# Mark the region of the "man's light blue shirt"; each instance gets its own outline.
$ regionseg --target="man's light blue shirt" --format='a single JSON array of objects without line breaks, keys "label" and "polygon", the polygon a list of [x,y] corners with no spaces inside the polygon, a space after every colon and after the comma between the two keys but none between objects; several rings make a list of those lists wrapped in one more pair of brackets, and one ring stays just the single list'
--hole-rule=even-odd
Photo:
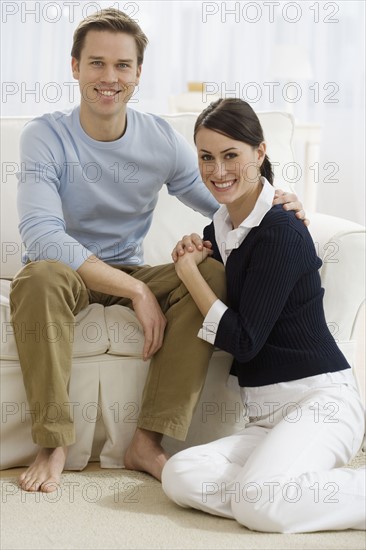
[{"label": "man's light blue shirt", "polygon": [[161,117],[127,109],[127,125],[125,133],[120,139],[110,142],[96,141],[86,134],[80,124],[80,111],[78,107],[70,111],[47,114],[37,118],[26,125],[21,138],[21,168],[18,174],[18,208],[20,220],[19,229],[26,248],[24,262],[44,259],[60,261],[77,270],[92,253],[109,264],[139,265],[143,263],[143,240],[150,227],[159,192],[163,185],[167,185],[168,191],[188,206],[211,218],[219,206],[202,183],[198,170],[196,154],[186,140],[180,135]]}]

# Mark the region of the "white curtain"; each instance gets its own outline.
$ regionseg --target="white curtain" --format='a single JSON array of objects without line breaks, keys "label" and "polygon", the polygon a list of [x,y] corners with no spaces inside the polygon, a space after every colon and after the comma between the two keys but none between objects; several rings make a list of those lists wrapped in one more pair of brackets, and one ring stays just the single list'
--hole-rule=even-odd
[{"label": "white curtain", "polygon": [[[255,111],[285,109],[290,105],[283,98],[286,83],[271,73],[271,59],[276,45],[286,44],[288,49],[302,47],[308,52],[312,68],[312,78],[295,79],[302,98],[292,104],[294,116],[300,123],[322,124],[322,137],[319,162],[319,188],[317,210],[365,224],[365,174],[364,157],[365,113],[364,90],[365,73],[364,26],[365,5],[363,1],[312,2],[258,1],[227,2],[161,1],[132,2],[126,1],[1,1],[2,16],[2,46],[1,50],[2,80],[1,116],[36,115],[48,111],[65,109],[79,102],[79,92],[70,70],[70,54],[73,31],[83,17],[102,8],[111,6],[121,9],[137,20],[149,38],[140,87],[131,104],[136,109],[158,113],[168,113],[168,97],[186,91],[188,81],[210,82],[210,88],[223,96],[237,95],[250,102]],[[327,163],[332,163],[335,174],[329,178],[331,172]],[[271,97],[271,82],[278,82]]]}]

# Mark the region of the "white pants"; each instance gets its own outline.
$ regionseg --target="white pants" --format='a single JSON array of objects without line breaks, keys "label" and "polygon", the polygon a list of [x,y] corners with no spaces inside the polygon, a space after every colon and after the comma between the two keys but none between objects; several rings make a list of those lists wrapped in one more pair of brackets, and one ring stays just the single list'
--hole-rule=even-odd
[{"label": "white pants", "polygon": [[171,457],[163,469],[162,486],[167,496],[182,507],[192,507],[216,515],[235,519],[249,529],[271,532],[304,532],[324,530],[365,529],[365,502],[366,468],[352,469],[343,467],[358,452],[363,439],[365,424],[364,410],[351,369],[334,373],[329,373],[290,382],[255,388],[242,388],[242,397],[248,411],[249,423],[240,433],[203,445],[187,449]]}]

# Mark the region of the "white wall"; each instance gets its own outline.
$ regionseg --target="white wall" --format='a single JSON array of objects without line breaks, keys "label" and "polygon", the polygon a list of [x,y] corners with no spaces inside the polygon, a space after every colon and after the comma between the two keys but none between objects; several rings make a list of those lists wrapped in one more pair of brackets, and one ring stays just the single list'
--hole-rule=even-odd
[{"label": "white wall", "polygon": [[[292,105],[295,117],[302,123],[319,122],[323,127],[320,155],[320,176],[317,210],[365,223],[364,121],[365,117],[364,90],[364,1],[310,2],[306,1],[288,2],[262,1],[246,2],[151,1],[145,2],[111,1],[2,1],[1,5],[2,47],[2,115],[34,115],[53,110],[68,108],[78,102],[78,89],[70,70],[70,53],[73,32],[80,19],[102,7],[114,6],[126,12],[138,21],[150,40],[145,60],[140,88],[131,107],[161,113],[168,112],[168,96],[185,91],[187,82],[194,80],[207,82],[222,95],[238,95],[250,102],[255,110],[285,109],[290,105],[283,96],[286,91],[286,81],[271,74],[271,57],[275,44],[288,43],[290,47],[301,46],[308,51],[314,73],[308,80],[293,78],[301,95]],[[328,163],[335,163],[338,169],[333,182],[327,182],[328,171],[323,168]],[[275,81],[274,96],[270,96],[269,89]]]}]

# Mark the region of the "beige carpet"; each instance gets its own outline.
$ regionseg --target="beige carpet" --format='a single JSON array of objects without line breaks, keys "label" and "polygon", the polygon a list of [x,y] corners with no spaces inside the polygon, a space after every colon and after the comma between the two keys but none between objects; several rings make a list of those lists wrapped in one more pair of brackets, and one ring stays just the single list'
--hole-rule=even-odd
[{"label": "beige carpet", "polygon": [[[15,482],[21,470],[8,470],[1,473],[1,550],[60,549],[225,549],[293,549],[366,550],[365,532],[351,530],[347,531],[288,535],[259,533],[246,530],[234,521],[215,517],[197,511],[182,509],[170,502],[162,491],[160,483],[148,475],[124,470],[101,470],[98,464],[91,464],[82,472],[66,472],[63,477],[63,483],[58,492],[48,495],[40,493],[32,494],[21,491]],[[352,465],[357,466],[365,463],[365,455],[360,453]]]}]

